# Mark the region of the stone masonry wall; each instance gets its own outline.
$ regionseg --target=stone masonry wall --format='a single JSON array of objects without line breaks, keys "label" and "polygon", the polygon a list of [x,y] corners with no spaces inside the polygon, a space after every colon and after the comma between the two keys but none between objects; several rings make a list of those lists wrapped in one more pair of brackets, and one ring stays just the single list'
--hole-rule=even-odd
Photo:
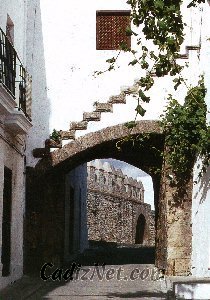
[{"label": "stone masonry wall", "polygon": [[89,240],[121,243],[128,244],[135,244],[136,228],[138,217],[142,214],[146,220],[143,245],[152,246],[155,244],[155,226],[154,215],[149,204],[144,203],[144,188],[142,182],[138,182],[132,178],[129,178],[123,174],[121,170],[117,170],[107,163],[102,164],[98,159],[96,161],[88,163],[88,193],[87,200],[88,238]]}]

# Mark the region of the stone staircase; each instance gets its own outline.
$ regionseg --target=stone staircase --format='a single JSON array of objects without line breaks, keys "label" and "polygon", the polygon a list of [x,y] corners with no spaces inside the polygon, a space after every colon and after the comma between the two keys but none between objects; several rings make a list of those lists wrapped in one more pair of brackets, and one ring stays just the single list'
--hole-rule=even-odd
[{"label": "stone staircase", "polygon": [[126,104],[126,94],[130,94],[136,92],[137,90],[136,82],[134,82],[134,85],[125,88],[121,90],[120,94],[115,96],[111,96],[107,102],[95,102],[93,105],[93,111],[91,112],[84,112],[83,114],[83,118],[81,121],[77,122],[72,122],[70,123],[70,127],[68,131],[60,131],[61,139],[64,140],[75,139],[75,135],[77,130],[87,130],[88,124],[90,122],[99,122],[101,119],[101,114],[110,112],[111,114],[113,111],[113,105],[116,104]]},{"label": "stone staircase", "polygon": [[115,96],[111,96],[107,102],[95,102],[93,105],[93,112],[84,112],[82,121],[76,122],[71,122],[70,127],[68,131],[64,131],[62,130],[59,132],[60,136],[60,140],[57,142],[51,139],[47,139],[45,142],[45,148],[37,148],[33,150],[33,156],[37,158],[42,158],[49,154],[51,148],[62,148],[62,140],[75,140],[76,136],[76,132],[80,130],[87,130],[88,124],[90,122],[99,122],[101,119],[101,113],[113,113],[113,104],[126,104],[126,95],[133,94],[137,93],[138,89],[138,80],[135,80],[133,86],[123,87],[122,86],[120,94]]},{"label": "stone staircase", "polygon": [[[114,95],[110,96],[108,102],[95,102],[93,105],[93,111],[89,112],[84,112],[82,121],[76,122],[71,122],[69,130],[67,131],[60,130],[59,135],[60,133],[60,138],[57,142],[51,139],[47,139],[45,142],[45,148],[37,148],[33,150],[33,156],[36,158],[42,158],[48,156],[51,148],[62,148],[62,140],[75,140],[76,136],[76,132],[82,130],[87,130],[88,124],[90,122],[100,122],[102,113],[113,112],[113,104],[126,104],[126,95],[134,95],[138,93],[139,85],[139,81],[137,78],[131,86],[121,87],[119,95]],[[179,59],[183,59],[187,60],[189,57],[189,52],[193,50],[198,51],[200,50],[200,46],[186,46],[186,50],[185,53],[179,55]],[[152,72],[152,76],[156,78],[155,72]]]}]

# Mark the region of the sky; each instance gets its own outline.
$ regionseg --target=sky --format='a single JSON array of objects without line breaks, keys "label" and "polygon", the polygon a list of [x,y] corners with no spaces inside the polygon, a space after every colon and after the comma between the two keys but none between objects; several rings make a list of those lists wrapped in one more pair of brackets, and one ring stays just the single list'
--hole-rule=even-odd
[{"label": "sky", "polygon": [[140,169],[133,166],[122,161],[117,160],[113,159],[101,159],[102,163],[106,161],[116,168],[121,169],[124,174],[137,180],[142,182],[145,190],[144,195],[144,202],[150,204],[152,209],[154,210],[154,196],[153,185],[151,176],[146,173]]}]

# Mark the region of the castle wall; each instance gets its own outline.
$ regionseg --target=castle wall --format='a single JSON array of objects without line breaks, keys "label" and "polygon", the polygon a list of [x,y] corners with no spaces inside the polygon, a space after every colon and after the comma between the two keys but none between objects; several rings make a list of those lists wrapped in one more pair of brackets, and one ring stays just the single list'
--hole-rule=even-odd
[{"label": "castle wall", "polygon": [[149,204],[144,203],[144,191],[142,183],[135,180],[124,175],[121,170],[116,170],[106,163],[104,165],[100,164],[100,161],[95,161],[95,165],[91,162],[88,166],[88,190],[87,199],[88,231],[88,239],[90,240],[111,242],[129,244],[135,244],[136,231],[137,221],[140,214],[143,214],[146,220],[146,224],[143,245],[147,245],[154,246],[155,240],[155,235],[154,218]]}]

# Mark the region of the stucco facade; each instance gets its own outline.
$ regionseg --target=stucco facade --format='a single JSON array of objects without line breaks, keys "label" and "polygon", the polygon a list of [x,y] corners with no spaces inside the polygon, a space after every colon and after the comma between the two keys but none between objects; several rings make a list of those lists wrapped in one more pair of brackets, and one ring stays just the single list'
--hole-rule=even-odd
[{"label": "stucco facade", "polygon": [[[23,251],[25,203],[25,180],[26,164],[29,164],[29,155],[32,146],[29,142],[32,126],[35,122],[34,113],[31,115],[31,106],[35,107],[37,104],[38,95],[43,95],[43,87],[37,82],[37,78],[40,74],[41,68],[37,68],[37,51],[39,54],[44,50],[40,48],[41,42],[34,44],[29,39],[32,35],[29,24],[33,24],[33,27],[41,27],[40,19],[37,17],[38,13],[39,1],[26,1],[22,0],[16,1],[0,1],[0,41],[1,45],[0,64],[0,161],[0,254],[1,258],[0,265],[0,289],[16,280],[23,275]],[[42,66],[43,61],[40,61],[39,56],[39,66]],[[28,60],[33,57],[33,62]],[[43,139],[39,146],[43,145]]]},{"label": "stucco facade", "polygon": [[[23,227],[24,207],[25,197],[24,193],[25,189],[24,183],[25,161],[25,151],[26,135],[32,125],[29,119],[25,116],[24,112],[20,111],[16,108],[19,104],[15,94],[11,92],[9,84],[6,77],[4,78],[1,72],[0,89],[0,166],[0,227],[0,254],[1,258],[0,267],[0,289],[15,280],[21,277],[23,273]],[[27,8],[24,1],[19,1],[18,11],[17,5],[13,0],[9,3],[1,2],[0,7],[0,26],[2,30],[1,35],[1,48],[4,52],[3,40],[6,33],[6,25],[8,25],[8,17],[15,25],[15,31],[13,42],[19,57],[21,57],[21,62],[25,65],[26,37],[26,22]],[[2,53],[0,58],[1,64],[1,69],[4,62],[4,58],[8,58],[11,45],[6,45],[4,57]]]},{"label": "stucco facade", "polygon": [[[57,129],[68,130],[70,121],[81,121],[83,112],[92,111],[92,103],[96,101],[107,102],[110,96],[118,95],[125,90],[125,86],[132,86],[135,79],[140,77],[144,71],[140,69],[128,67],[129,53],[122,53],[117,62],[118,67],[112,72],[107,72],[96,78],[92,76],[95,70],[103,70],[107,68],[106,59],[116,56],[117,52],[112,50],[96,50],[96,10],[129,10],[130,6],[123,1],[108,2],[104,0],[94,1],[83,6],[63,0],[62,6],[55,1],[48,0],[42,3],[44,43],[46,54],[46,67],[48,76],[49,98],[53,100],[52,112],[50,126]],[[204,72],[207,90],[210,85],[208,65],[209,57],[209,42],[210,30],[208,25],[210,8],[208,1],[197,8],[187,9],[187,0],[182,8],[185,21],[187,25],[185,29],[185,40],[181,48],[182,60],[183,66],[186,62],[190,65],[184,69],[183,74],[189,86],[197,83],[198,76]],[[187,222],[185,234],[191,237],[190,220],[192,228],[192,248],[191,253],[187,252],[187,256],[190,261],[191,267],[190,273],[200,276],[208,276],[210,255],[209,236],[210,224],[208,216],[209,201],[210,197],[208,185],[209,177],[209,170],[199,183],[197,179],[198,169],[194,169],[194,183],[190,189],[192,193],[192,202],[187,203],[192,214]],[[167,101],[167,96],[170,92],[182,104],[187,90],[183,84],[177,91],[173,91],[171,80],[167,77],[163,78],[155,78],[155,84],[150,92],[151,102],[143,105],[147,111],[142,119],[158,119]],[[117,105],[113,108],[113,112],[104,114],[100,122],[89,123],[86,131],[80,129],[76,133],[76,137],[84,134],[89,131],[95,131],[108,126],[126,122],[134,119],[136,103],[131,95],[126,95],[126,105]],[[54,36],[55,32],[62,42],[54,48]],[[63,58],[56,63],[52,57],[57,57],[63,52]],[[65,112],[61,109],[60,98],[65,104]],[[208,109],[210,104],[208,90],[206,98]],[[135,48],[136,38],[132,38],[132,48]],[[55,75],[58,69],[62,75],[59,79]],[[69,101],[69,87],[71,87],[71,96],[72,102]],[[148,48],[153,50],[153,45],[148,41]],[[174,233],[174,229],[170,232],[171,238]],[[191,249],[191,239],[188,245]],[[64,19],[66,26],[62,26]],[[203,255],[201,260],[200,256],[201,251]],[[173,248],[170,253],[175,253]],[[53,17],[56,10],[56,18]]]},{"label": "stucco facade", "polygon": [[[192,274],[195,276],[201,276],[210,277],[210,219],[208,215],[210,207],[210,188],[209,184],[210,180],[210,168],[208,168],[206,173],[200,178],[198,176],[201,166],[200,159],[198,159],[195,165],[194,170],[194,179],[192,201]],[[207,122],[209,125],[210,119],[210,71],[208,67],[208,63],[210,60],[209,40],[210,34],[209,22],[210,4],[208,0],[202,8],[202,26],[200,35],[201,41],[201,50],[200,55],[199,68],[200,72],[203,72],[205,85],[207,89],[207,93],[205,98],[207,106]]]},{"label": "stucco facade", "polygon": [[[33,78],[32,83],[32,122],[26,118],[22,112],[16,110],[17,98],[12,97],[4,85],[0,83],[0,138],[0,207],[0,236],[2,236],[2,219],[4,191],[4,177],[5,167],[12,171],[11,242],[11,254],[10,275],[1,277],[0,288],[20,277],[23,270],[23,221],[25,201],[25,166],[34,167],[39,160],[32,155],[33,148],[43,148],[46,140],[53,128],[69,131],[69,121],[81,121],[83,112],[92,112],[94,102],[105,103],[104,111],[99,122],[90,122],[86,130],[80,127],[76,132],[76,138],[86,133],[91,132],[134,119],[136,102],[128,92],[127,85],[135,89],[135,79],[140,78],[144,71],[136,67],[130,68],[127,63],[132,59],[129,53],[121,53],[117,62],[118,67],[112,72],[107,72],[97,78],[93,76],[95,70],[102,70],[107,68],[106,60],[117,55],[117,50],[96,50],[96,11],[103,10],[130,10],[129,5],[124,1],[118,0],[110,2],[105,0],[97,0],[81,6],[80,2],[64,0],[60,1],[52,0],[41,1],[41,7],[38,0],[27,1],[15,0],[0,2],[0,27],[6,34],[6,24],[14,24],[14,47],[22,64]],[[184,250],[183,255],[187,257],[186,262],[187,272],[197,276],[209,276],[210,258],[210,227],[209,210],[210,206],[209,181],[209,169],[201,179],[197,180],[198,170],[195,166],[194,173],[194,184],[189,183],[189,192],[186,207],[186,216],[184,210],[175,210],[175,218],[169,206],[162,209],[168,214],[166,220],[175,223],[167,231],[173,245],[168,252],[168,258],[172,265],[177,258],[177,265],[182,265],[182,252],[176,257],[176,252],[180,245],[173,237],[176,231],[182,244],[189,244],[188,248]],[[197,83],[198,75],[204,72],[205,84],[208,90],[206,98],[208,109],[210,109],[210,72],[208,67],[210,58],[209,43],[210,32],[209,21],[210,7],[208,1],[199,8],[187,9],[183,6],[184,18],[187,24],[185,32],[185,40],[181,49],[181,54],[187,54],[181,63],[189,62],[189,67],[184,69],[183,74],[188,80],[188,85]],[[102,131],[97,134],[78,139],[56,154],[52,154],[52,165],[56,166],[58,162],[65,162],[69,158],[67,172],[71,169],[94,158],[93,152],[95,136],[103,144],[107,136],[111,139],[113,131],[108,129]],[[186,87],[182,86],[174,93],[170,79],[166,78],[155,78],[155,86],[150,90],[151,102],[143,106],[147,110],[143,120],[158,120],[166,103],[168,93],[173,94],[182,104],[186,91]],[[161,203],[160,208],[172,198],[172,190],[167,190]],[[72,175],[68,175],[69,185],[79,186],[74,180],[77,176],[77,172]],[[119,98],[107,103],[113,95]],[[132,47],[135,48],[136,40],[132,38]],[[154,46],[148,41],[148,46],[151,50]],[[166,232],[162,232],[162,240],[166,237]],[[120,132],[125,132],[125,128],[119,127]],[[163,179],[168,183],[167,176],[163,175]],[[66,214],[63,207],[61,217]],[[71,137],[62,143],[68,143]],[[191,46],[186,53],[186,46]],[[118,139],[124,136],[119,134]],[[96,147],[101,148],[100,143]],[[165,219],[160,222],[164,223]]]}]

